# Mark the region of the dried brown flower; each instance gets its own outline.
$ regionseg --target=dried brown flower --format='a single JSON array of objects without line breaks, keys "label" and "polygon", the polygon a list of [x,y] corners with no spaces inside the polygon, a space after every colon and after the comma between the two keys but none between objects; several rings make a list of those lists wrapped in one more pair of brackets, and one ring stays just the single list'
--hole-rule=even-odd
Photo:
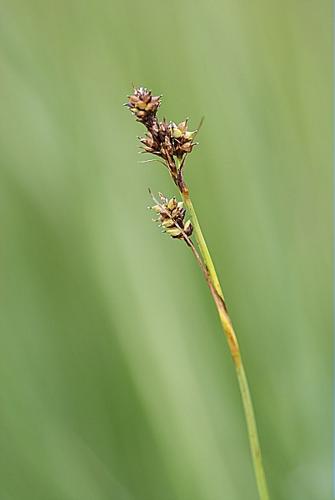
[{"label": "dried brown flower", "polygon": [[135,88],[133,94],[128,97],[128,102],[126,105],[135,116],[136,116],[137,120],[143,123],[149,128],[155,121],[155,117],[161,102],[161,96],[152,96],[152,93],[148,89],[141,87]]},{"label": "dried brown flower", "polygon": [[182,170],[187,154],[191,153],[195,144],[193,140],[198,130],[192,132],[188,130],[188,124],[186,120],[177,125],[173,122],[168,122],[164,119],[160,122],[156,116],[161,100],[160,96],[153,96],[150,90],[142,87],[134,89],[133,94],[128,97],[128,102],[126,105],[136,117],[138,121],[144,124],[147,129],[146,135],[140,139],[144,152],[150,153],[161,158],[167,167],[175,183],[183,193],[184,186]]},{"label": "dried brown flower", "polygon": [[188,131],[187,120],[182,122],[177,125],[173,122],[168,123],[164,120],[161,122],[155,121],[149,129],[145,137],[139,139],[144,145],[144,151],[157,155],[166,160],[168,155],[169,159],[176,157],[181,160],[184,155],[191,152],[195,144],[193,141],[197,131]]},{"label": "dried brown flower", "polygon": [[155,121],[150,128],[145,137],[139,139],[144,146],[144,151],[157,155],[166,160],[172,157],[174,153],[169,124],[164,120],[161,122]]},{"label": "dried brown flower", "polygon": [[150,208],[155,211],[158,217],[155,221],[159,222],[161,227],[173,238],[183,239],[187,242],[193,231],[193,227],[190,220],[184,222],[186,211],[183,207],[183,202],[177,202],[176,198],[174,197],[170,199],[166,198],[162,193],[159,193],[160,202],[153,198],[156,203],[157,204]]},{"label": "dried brown flower", "polygon": [[170,127],[173,145],[173,154],[180,159],[187,153],[190,153],[196,143],[193,142],[193,138],[194,138],[197,132],[196,130],[192,132],[188,130],[188,119],[182,122],[177,125],[171,121]]}]

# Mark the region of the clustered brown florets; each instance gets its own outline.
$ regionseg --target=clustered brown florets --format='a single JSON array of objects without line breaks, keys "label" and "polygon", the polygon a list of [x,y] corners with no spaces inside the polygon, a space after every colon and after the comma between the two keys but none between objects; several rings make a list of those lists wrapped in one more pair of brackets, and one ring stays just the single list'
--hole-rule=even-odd
[{"label": "clustered brown florets", "polygon": [[165,160],[168,154],[169,160],[175,156],[180,160],[184,157],[184,155],[191,152],[195,144],[193,141],[196,131],[190,132],[188,130],[187,119],[177,125],[173,122],[168,123],[164,120],[160,122],[155,122],[144,137],[139,140],[144,144],[144,151],[154,154],[163,158]]},{"label": "clustered brown florets", "polygon": [[134,89],[134,93],[128,97],[128,101],[127,105],[132,113],[136,116],[137,120],[142,123],[149,127],[151,126],[161,102],[161,96],[152,96],[152,92],[145,88],[139,87],[140,88]]},{"label": "clustered brown florets", "polygon": [[183,187],[182,168],[187,154],[191,153],[193,148],[196,144],[193,140],[197,131],[192,132],[188,130],[188,124],[186,120],[177,125],[173,122],[168,122],[164,119],[159,121],[156,115],[161,102],[161,96],[152,96],[152,92],[145,88],[142,87],[134,89],[133,95],[129,95],[127,106],[136,117],[138,121],[144,124],[147,129],[146,135],[140,139],[144,152],[148,152],[161,158],[167,166],[174,181],[179,187],[181,191]]},{"label": "clustered brown florets", "polygon": [[[144,137],[139,138],[144,152],[150,153],[160,158],[167,167],[173,180],[183,195],[188,191],[183,179],[183,168],[186,157],[191,152],[196,143],[194,141],[197,131],[189,131],[187,119],[178,124],[173,122],[169,122],[164,119],[160,121],[157,117],[157,112],[161,102],[161,96],[153,96],[151,91],[143,87],[135,88],[132,95],[128,96],[128,101],[126,105],[139,122],[140,122],[146,127],[147,131]],[[172,238],[183,240],[189,245],[191,245],[189,238],[192,234],[193,228],[190,220],[184,221],[186,212],[182,202],[177,202],[176,198],[169,199],[159,193],[160,201],[154,200],[156,204],[151,208],[157,213],[157,220],[164,231],[169,234]]]},{"label": "clustered brown florets", "polygon": [[176,198],[167,199],[163,194],[159,193],[159,196],[161,201],[156,203],[152,208],[159,217],[155,220],[160,223],[166,233],[167,233],[173,238],[183,239],[187,241],[187,238],[193,233],[193,227],[190,220],[184,222],[186,211],[183,207],[183,202],[177,202]]}]

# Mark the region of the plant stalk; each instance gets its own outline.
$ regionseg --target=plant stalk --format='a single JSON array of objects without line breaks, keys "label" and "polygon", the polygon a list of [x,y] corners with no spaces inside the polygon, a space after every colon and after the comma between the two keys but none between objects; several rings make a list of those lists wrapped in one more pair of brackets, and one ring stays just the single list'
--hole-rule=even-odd
[{"label": "plant stalk", "polygon": [[260,446],[253,406],[248,383],[237,338],[230,318],[227,309],[219,280],[205,240],[193,205],[190,197],[188,189],[184,183],[182,191],[185,206],[188,210],[192,220],[194,232],[203,261],[200,258],[192,243],[191,248],[204,274],[217,308],[223,330],[226,337],[235,367],[244,409],[245,417],[248,431],[249,441],[258,491],[260,500],[269,500],[269,495],[263,466]]}]

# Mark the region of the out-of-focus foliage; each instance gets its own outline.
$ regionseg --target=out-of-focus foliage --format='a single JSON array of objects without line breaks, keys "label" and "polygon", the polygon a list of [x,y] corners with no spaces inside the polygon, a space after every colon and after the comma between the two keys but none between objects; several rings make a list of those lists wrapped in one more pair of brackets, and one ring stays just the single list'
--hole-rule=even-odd
[{"label": "out-of-focus foliage", "polygon": [[249,374],[272,497],[277,500],[328,500],[331,495],[331,286],[332,124],[331,86],[332,2],[288,0],[224,0],[136,3],[129,0],[0,0],[0,216],[1,220],[0,401],[0,500],[257,500],[241,404],[232,364],[208,290],[187,246],[160,234],[145,207],[150,203],[147,186],[171,196],[175,192],[165,169],[157,163],[139,164],[135,137],[143,131],[122,106],[133,82],[165,95],[160,115],[177,122],[190,115],[193,129],[205,114],[205,122],[185,171],[219,273]]}]

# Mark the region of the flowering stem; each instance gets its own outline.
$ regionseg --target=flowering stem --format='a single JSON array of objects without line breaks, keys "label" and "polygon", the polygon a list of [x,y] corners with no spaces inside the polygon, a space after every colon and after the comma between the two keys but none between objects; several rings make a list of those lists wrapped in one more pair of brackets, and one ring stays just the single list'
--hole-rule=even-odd
[{"label": "flowering stem", "polygon": [[[193,222],[193,227],[190,221],[184,222],[185,211],[174,198],[169,200],[160,194],[161,203],[154,199],[157,205],[153,208],[158,215],[158,220],[171,237],[184,240],[191,249],[203,273],[217,308],[223,330],[226,336],[235,367],[243,403],[249,438],[251,451],[260,500],[269,500],[268,492],[266,483],[252,402],[237,339],[229,316],[219,280],[191,200],[188,189],[183,179],[183,169],[186,157],[192,150],[195,145],[194,139],[201,125],[194,132],[188,131],[188,119],[177,125],[173,122],[159,121],[156,115],[161,102],[160,96],[155,96],[145,87],[134,88],[133,94],[129,96],[126,105],[139,122],[143,124],[147,130],[146,136],[140,139],[145,152],[151,153],[162,159],[170,174],[173,181],[178,187],[183,197],[185,206],[188,210]],[[200,254],[190,238],[193,228],[196,238]]]},{"label": "flowering stem", "polygon": [[263,465],[256,423],[253,407],[246,374],[244,368],[240,350],[236,335],[230,318],[227,309],[219,280],[205,240],[193,205],[189,193],[188,189],[185,184],[182,190],[182,194],[185,205],[188,210],[192,220],[194,232],[203,261],[202,262],[192,243],[191,249],[204,274],[217,308],[223,330],[227,339],[229,347],[235,367],[242,399],[247,426],[250,446],[258,490],[260,500],[269,500],[268,490]]}]

